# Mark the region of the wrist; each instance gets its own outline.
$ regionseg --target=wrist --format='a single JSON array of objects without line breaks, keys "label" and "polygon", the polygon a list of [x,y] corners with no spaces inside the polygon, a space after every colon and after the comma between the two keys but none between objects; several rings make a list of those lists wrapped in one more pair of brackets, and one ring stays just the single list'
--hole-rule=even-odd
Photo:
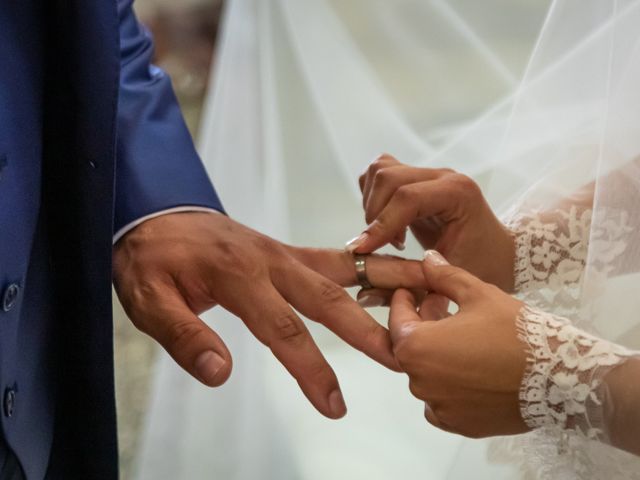
[{"label": "wrist", "polygon": [[605,422],[610,443],[615,447],[627,450],[636,454],[640,454],[640,443],[638,437],[640,430],[640,415],[637,410],[640,402],[640,382],[634,380],[640,378],[640,358],[636,357],[628,360],[609,371],[603,380],[603,386],[607,391],[603,421]]},{"label": "wrist", "polygon": [[512,231],[504,225],[500,223],[500,233],[497,238],[499,257],[496,262],[497,271],[496,274],[496,280],[494,284],[507,293],[513,293],[515,289],[515,277],[517,256],[516,247],[516,238]]}]

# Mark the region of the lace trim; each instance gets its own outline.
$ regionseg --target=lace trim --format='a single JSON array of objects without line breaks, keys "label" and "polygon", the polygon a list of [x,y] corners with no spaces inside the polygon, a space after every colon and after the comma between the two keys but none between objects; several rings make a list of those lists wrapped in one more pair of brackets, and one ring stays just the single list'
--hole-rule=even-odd
[{"label": "lace trim", "polygon": [[520,393],[521,413],[526,424],[533,429],[552,426],[557,426],[571,433],[585,438],[606,441],[602,410],[602,377],[613,367],[621,363],[634,353],[622,347],[590,335],[576,328],[566,319],[523,306],[517,319],[519,338],[528,346],[529,354],[527,361],[528,365],[522,381]]},{"label": "lace trim", "polygon": [[516,260],[514,267],[514,278],[515,290],[526,303],[545,309],[551,306],[559,313],[566,315],[574,314],[579,302],[580,288],[588,252],[592,210],[572,206],[567,210],[558,209],[548,212],[517,213],[505,223],[514,236]]},{"label": "lace trim", "polygon": [[[527,424],[534,430],[528,434],[492,440],[491,456],[495,461],[512,463],[518,466],[522,479],[549,480],[588,480],[599,478],[614,480],[640,480],[640,458],[596,440],[606,440],[602,404],[607,387],[601,382],[606,373],[630,356],[628,351],[585,333],[572,326],[568,320],[526,307],[521,311],[517,321],[521,339],[527,344],[529,352],[528,364],[520,390],[521,413]],[[582,204],[565,209],[523,212],[521,207],[514,208],[504,223],[513,233],[516,246],[515,284],[518,297],[528,304],[575,320],[582,328],[593,330],[591,323],[596,300],[604,282],[627,248],[626,235],[631,228],[628,214],[624,211],[600,208],[597,212],[600,228],[592,228],[593,211]],[[589,280],[585,282],[585,266],[588,254],[591,266]]]},{"label": "lace trim", "polygon": [[513,465],[518,471],[512,478],[522,480],[593,480],[597,479],[618,480],[640,480],[640,457],[602,443],[592,441],[576,435],[569,436],[557,427],[549,427],[536,430],[523,435],[497,438],[490,441],[489,460],[495,463]]},{"label": "lace trim", "polygon": [[[586,262],[592,213],[592,209],[579,209],[572,205],[569,210],[555,210],[551,212],[535,212],[531,214],[519,214],[511,219],[508,226],[514,234],[516,243],[515,285],[516,291],[523,291],[543,285],[553,288],[578,281]],[[549,217],[545,222],[543,217]]]},{"label": "lace trim", "polygon": [[[531,211],[527,213],[517,212],[507,217],[504,223],[513,234],[515,245],[514,283],[517,296],[528,304],[544,310],[550,310],[557,314],[575,319],[574,323],[579,322],[583,328],[587,328],[583,321],[592,316],[589,311],[599,289],[616,264],[620,262],[627,248],[626,235],[631,229],[628,213],[620,210],[600,208],[597,213],[600,219],[598,228],[593,228],[592,221],[594,210],[582,206],[573,205],[565,209],[560,208],[549,211]],[[588,260],[591,266],[589,280],[585,285],[585,266]]]}]

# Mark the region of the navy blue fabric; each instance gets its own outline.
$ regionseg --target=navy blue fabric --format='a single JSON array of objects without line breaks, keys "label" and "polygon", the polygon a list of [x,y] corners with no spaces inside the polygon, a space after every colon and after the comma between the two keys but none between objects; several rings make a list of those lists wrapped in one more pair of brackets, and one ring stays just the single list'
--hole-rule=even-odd
[{"label": "navy blue fabric", "polygon": [[[22,0],[4,3],[0,11],[0,297],[9,285],[19,286],[17,300],[7,312],[0,306],[0,355],[1,435],[22,466],[28,479],[114,479],[118,474],[112,350],[111,273],[112,232],[144,215],[179,205],[201,205],[222,211],[222,207],[193,147],[166,75],[150,64],[153,49],[150,37],[138,23],[128,0]],[[7,415],[4,395],[9,390],[13,391],[11,415]]]}]

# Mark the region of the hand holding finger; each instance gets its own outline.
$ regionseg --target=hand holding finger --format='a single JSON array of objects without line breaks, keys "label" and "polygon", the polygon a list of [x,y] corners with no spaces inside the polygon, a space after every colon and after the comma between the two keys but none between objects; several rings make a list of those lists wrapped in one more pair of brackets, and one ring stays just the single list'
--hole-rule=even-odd
[{"label": "hand holding finger", "polygon": [[350,241],[347,245],[347,250],[356,253],[369,253],[374,251],[390,242],[416,220],[423,217],[436,216],[450,218],[453,213],[457,211],[457,197],[454,191],[449,187],[448,183],[442,180],[432,181],[405,185],[397,189],[381,212],[360,236]]},{"label": "hand holding finger", "polygon": [[371,183],[365,207],[365,217],[367,224],[373,222],[389,202],[393,195],[400,187],[417,183],[422,183],[438,179],[444,174],[442,170],[436,169],[412,167],[404,165],[378,169]]}]

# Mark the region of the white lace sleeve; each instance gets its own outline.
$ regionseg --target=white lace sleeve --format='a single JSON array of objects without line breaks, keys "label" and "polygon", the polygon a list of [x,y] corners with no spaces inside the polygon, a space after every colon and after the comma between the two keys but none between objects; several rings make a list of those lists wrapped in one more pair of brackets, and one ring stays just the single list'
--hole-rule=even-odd
[{"label": "white lace sleeve", "polygon": [[[606,380],[608,373],[631,357],[640,354],[591,335],[573,326],[569,320],[525,306],[518,316],[517,324],[521,340],[528,346],[528,365],[521,386],[520,397],[522,418],[531,429],[553,426],[557,426],[578,436],[603,442],[610,443],[610,422],[614,408]],[[628,379],[636,382],[640,379]]]},{"label": "white lace sleeve", "polygon": [[551,211],[523,213],[515,214],[505,222],[514,237],[516,258],[514,276],[515,291],[520,293],[543,288],[556,288],[578,282],[585,266],[588,249],[589,235],[592,213],[591,209],[572,206],[568,209],[555,209]]}]

